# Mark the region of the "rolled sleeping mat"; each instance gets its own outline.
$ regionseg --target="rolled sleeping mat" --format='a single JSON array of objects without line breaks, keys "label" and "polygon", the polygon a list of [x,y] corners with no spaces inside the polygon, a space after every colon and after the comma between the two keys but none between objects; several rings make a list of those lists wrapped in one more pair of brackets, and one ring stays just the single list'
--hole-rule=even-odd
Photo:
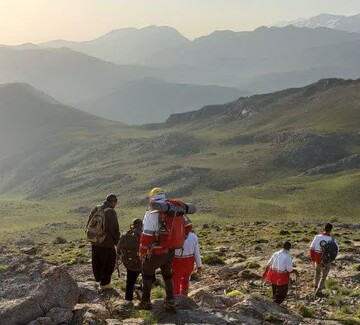
[{"label": "rolled sleeping mat", "polygon": [[185,209],[179,206],[175,205],[170,202],[168,202],[161,200],[157,200],[159,201],[152,201],[150,202],[150,206],[152,210],[157,210],[161,212],[178,212],[186,214],[193,214],[196,212],[196,208],[194,204],[190,203],[184,203],[185,205]]}]

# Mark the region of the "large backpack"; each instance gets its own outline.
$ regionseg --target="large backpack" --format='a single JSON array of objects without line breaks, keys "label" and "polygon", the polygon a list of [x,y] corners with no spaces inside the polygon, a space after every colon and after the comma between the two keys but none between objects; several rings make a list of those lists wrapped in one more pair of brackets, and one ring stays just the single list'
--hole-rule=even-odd
[{"label": "large backpack", "polygon": [[105,211],[110,208],[106,208],[102,206],[98,206],[95,212],[91,215],[90,215],[86,230],[87,238],[90,243],[97,245],[102,244],[105,240],[107,235],[105,227]]},{"label": "large backpack", "polygon": [[185,239],[186,234],[185,227],[185,220],[183,210],[184,212],[185,205],[183,202],[174,200],[165,200],[179,208],[179,211],[173,211],[163,212],[159,211],[159,229],[158,244],[163,247],[170,249],[178,249],[183,247]]},{"label": "large backpack", "polygon": [[120,247],[120,253],[122,262],[126,269],[133,271],[140,271],[142,267],[138,252],[139,250],[140,241],[139,237],[135,235],[132,229],[122,236],[121,236],[119,245]]},{"label": "large backpack", "polygon": [[321,259],[322,264],[328,264],[332,262],[336,259],[338,252],[338,247],[335,242],[334,239],[332,239],[322,246],[322,261]]}]

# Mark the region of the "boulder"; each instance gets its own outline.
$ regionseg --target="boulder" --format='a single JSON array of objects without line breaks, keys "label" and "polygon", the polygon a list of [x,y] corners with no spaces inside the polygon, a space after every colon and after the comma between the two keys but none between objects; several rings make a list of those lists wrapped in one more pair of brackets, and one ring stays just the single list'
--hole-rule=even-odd
[{"label": "boulder", "polygon": [[245,269],[245,265],[241,264],[236,264],[232,266],[225,266],[221,268],[218,272],[218,276],[223,280],[226,280],[238,275],[239,273]]},{"label": "boulder", "polygon": [[21,248],[20,247],[20,252],[24,254],[33,255],[35,255],[37,252],[37,250],[35,246],[26,246]]},{"label": "boulder", "polygon": [[35,320],[29,323],[28,325],[55,325],[55,324],[51,318],[49,317],[40,317]]},{"label": "boulder", "polygon": [[120,299],[121,300],[117,300],[109,302],[108,307],[111,314],[114,318],[123,320],[131,317],[131,316],[133,309],[133,303],[129,301]]},{"label": "boulder", "polygon": [[220,295],[217,295],[209,291],[205,290],[203,288],[193,291],[189,294],[189,297],[193,299],[200,306],[204,308],[208,308],[212,310],[214,310],[221,309],[219,310],[225,309],[235,304],[236,303],[236,299],[232,297],[228,297]]},{"label": "boulder", "polygon": [[[62,314],[66,320],[71,320],[70,315],[73,308],[76,304],[79,297],[79,290],[76,283],[64,267],[50,267],[41,259],[29,256],[14,256],[8,266],[9,272],[5,272],[1,275],[2,289],[0,297],[0,318],[4,324],[26,324],[45,316],[54,308],[59,308],[64,309]],[[69,311],[66,314],[64,310]]]},{"label": "boulder", "polygon": [[70,324],[71,320],[72,320],[73,314],[71,310],[63,308],[58,307],[54,307],[47,313],[46,317],[48,317],[56,324]]}]

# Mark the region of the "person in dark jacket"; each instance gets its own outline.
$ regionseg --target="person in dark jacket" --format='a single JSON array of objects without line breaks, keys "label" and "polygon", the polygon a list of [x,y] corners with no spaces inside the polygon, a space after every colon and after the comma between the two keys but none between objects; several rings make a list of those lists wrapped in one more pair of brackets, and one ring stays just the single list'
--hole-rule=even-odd
[{"label": "person in dark jacket", "polygon": [[[116,247],[119,241],[120,237],[119,225],[117,215],[115,209],[118,201],[115,195],[112,194],[107,196],[106,200],[101,207],[105,212],[105,223],[106,239],[100,244],[96,244],[92,243],[92,267],[95,280],[100,283],[100,288],[104,290],[112,288],[111,283],[111,277],[115,267],[116,261]],[[89,221],[98,210],[100,208],[97,206],[90,212]]]},{"label": "person in dark jacket", "polygon": [[[125,299],[129,301],[133,300],[134,289],[137,279],[141,273],[141,267],[142,267],[140,259],[138,255],[141,234],[142,234],[143,223],[141,219],[134,219],[130,227],[130,229],[126,234],[121,237],[117,247],[118,254],[120,254],[123,263],[127,271],[126,284],[126,288]],[[139,289],[141,290],[141,286]]]}]

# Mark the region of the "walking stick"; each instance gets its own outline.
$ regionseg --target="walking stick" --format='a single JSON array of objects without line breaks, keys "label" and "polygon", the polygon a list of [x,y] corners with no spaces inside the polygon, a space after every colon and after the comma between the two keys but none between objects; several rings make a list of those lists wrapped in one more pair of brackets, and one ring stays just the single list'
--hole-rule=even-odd
[{"label": "walking stick", "polygon": [[298,307],[298,281],[299,277],[297,276],[296,275],[295,282],[295,306]]}]

